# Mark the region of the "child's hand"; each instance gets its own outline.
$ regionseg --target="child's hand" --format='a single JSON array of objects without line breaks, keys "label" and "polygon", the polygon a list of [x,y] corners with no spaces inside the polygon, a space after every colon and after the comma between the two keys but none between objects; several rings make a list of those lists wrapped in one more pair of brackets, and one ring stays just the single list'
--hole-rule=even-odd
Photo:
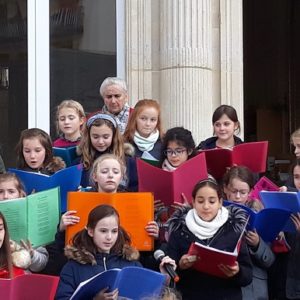
[{"label": "child's hand", "polygon": [[179,262],[179,267],[182,269],[187,269],[193,266],[194,263],[199,259],[201,259],[195,255],[192,255],[186,254],[182,256]]},{"label": "child's hand", "polygon": [[292,220],[298,233],[300,233],[300,213],[298,212],[299,213],[292,214],[291,217]]},{"label": "child's hand", "polygon": [[156,211],[160,209],[161,208],[165,207],[164,203],[160,200],[159,199],[155,199],[157,200],[154,200],[154,210]]},{"label": "child's hand", "polygon": [[93,299],[94,300],[117,300],[118,298],[118,289],[116,289],[111,292],[105,292],[109,289],[107,288],[109,287],[105,288],[98,293]]},{"label": "child's hand", "polygon": [[20,242],[21,246],[27,250],[30,254],[31,258],[32,258],[34,253],[34,249],[32,247],[31,242],[27,239],[26,241],[22,240],[20,240]]},{"label": "child's hand", "polygon": [[259,235],[257,234],[256,230],[252,230],[254,231],[247,231],[245,237],[246,235],[246,238],[247,244],[253,247],[257,247],[259,243],[260,239]]},{"label": "child's hand", "polygon": [[62,231],[66,230],[66,227],[70,225],[74,225],[78,223],[80,220],[81,219],[77,216],[73,214],[75,214],[78,212],[74,210],[70,210],[72,211],[68,211],[61,216],[61,218],[59,226],[59,230]]},{"label": "child's hand", "polygon": [[287,187],[286,186],[283,186],[279,187],[279,192],[287,192]]},{"label": "child's hand", "polygon": [[149,221],[145,227],[145,231],[146,230],[149,236],[156,238],[158,238],[159,234],[159,228],[158,224],[154,221],[150,221],[150,223]]},{"label": "child's hand", "polygon": [[239,271],[239,265],[237,261],[236,260],[235,265],[231,266],[222,264],[219,265],[220,270],[228,277],[232,277],[238,273]]},{"label": "child's hand", "polygon": [[167,275],[168,273],[167,274],[165,267],[164,269],[164,264],[170,264],[173,268],[173,270],[176,270],[176,264],[175,260],[172,259],[168,256],[164,256],[161,261],[160,266],[159,264],[160,272],[163,274]]}]

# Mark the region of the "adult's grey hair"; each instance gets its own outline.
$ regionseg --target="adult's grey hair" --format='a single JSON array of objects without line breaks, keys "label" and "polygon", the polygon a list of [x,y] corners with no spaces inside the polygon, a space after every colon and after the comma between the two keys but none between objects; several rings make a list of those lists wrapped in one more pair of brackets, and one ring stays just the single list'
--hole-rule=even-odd
[{"label": "adult's grey hair", "polygon": [[99,90],[101,96],[103,97],[105,89],[109,86],[114,85],[118,85],[122,90],[123,88],[124,93],[127,94],[127,85],[125,81],[125,80],[122,79],[117,77],[107,77],[102,83]]}]

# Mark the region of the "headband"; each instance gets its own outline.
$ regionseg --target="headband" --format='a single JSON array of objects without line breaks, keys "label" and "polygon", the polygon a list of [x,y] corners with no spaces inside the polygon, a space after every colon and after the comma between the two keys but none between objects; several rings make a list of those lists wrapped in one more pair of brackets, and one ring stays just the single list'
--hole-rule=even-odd
[{"label": "headband", "polygon": [[113,124],[114,128],[117,128],[117,124],[115,119],[110,115],[101,113],[99,113],[94,115],[88,119],[86,124],[88,128],[90,128],[94,121],[98,119],[102,119],[107,120],[111,122]]}]

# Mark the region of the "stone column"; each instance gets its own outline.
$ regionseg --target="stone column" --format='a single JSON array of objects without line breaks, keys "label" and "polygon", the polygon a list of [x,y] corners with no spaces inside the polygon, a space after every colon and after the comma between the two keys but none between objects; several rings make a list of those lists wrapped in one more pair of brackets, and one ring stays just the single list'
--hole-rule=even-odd
[{"label": "stone column", "polygon": [[130,103],[132,106],[139,100],[145,98],[153,98],[159,100],[159,75],[156,69],[158,59],[159,37],[159,24],[157,18],[157,12],[159,8],[159,0],[126,0],[125,4],[126,24],[126,78],[129,89]]},{"label": "stone column", "polygon": [[161,13],[160,61],[161,81],[161,97],[160,97],[165,124],[169,127],[174,126],[183,126],[191,130],[197,144],[199,141],[199,137],[211,135],[212,131],[211,127],[212,95],[212,51],[211,0],[162,0],[160,9]]},{"label": "stone column", "polygon": [[[243,91],[243,0],[220,0],[220,47],[221,67],[220,71],[221,77],[221,104],[226,104],[231,105],[236,108],[240,122],[242,125],[244,120]],[[243,138],[243,125],[241,135]]]},{"label": "stone column", "polygon": [[242,0],[127,0],[125,6],[126,12],[126,79],[129,86],[130,102],[133,106],[138,99],[147,98],[159,99],[162,108],[163,122],[165,129],[175,126],[184,126],[192,131],[196,143],[205,138],[211,136],[213,131],[211,121],[213,110],[222,103],[232,105],[237,109],[241,122],[243,118],[243,67],[242,60],[243,56],[242,33]]}]

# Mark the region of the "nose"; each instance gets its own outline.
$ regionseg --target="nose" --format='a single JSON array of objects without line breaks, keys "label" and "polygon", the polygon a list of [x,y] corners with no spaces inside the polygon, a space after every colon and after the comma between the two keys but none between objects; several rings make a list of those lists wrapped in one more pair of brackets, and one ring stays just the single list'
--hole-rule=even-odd
[{"label": "nose", "polygon": [[112,236],[111,232],[108,232],[106,235],[106,239],[109,240],[111,240]]},{"label": "nose", "polygon": [[108,177],[111,178],[113,177],[113,172],[111,171],[108,172]]},{"label": "nose", "polygon": [[116,102],[116,97],[112,96],[111,99],[111,103],[115,104]]},{"label": "nose", "polygon": [[9,196],[9,195],[8,191],[4,191],[3,195],[3,199],[10,199],[8,198]]},{"label": "nose", "polygon": [[35,158],[35,152],[33,151],[31,152],[30,153],[30,158]]},{"label": "nose", "polygon": [[208,202],[204,202],[203,207],[204,209],[208,209],[209,207],[209,203]]},{"label": "nose", "polygon": [[240,191],[236,191],[235,196],[236,194],[236,198],[240,198],[241,196],[241,195]]}]

